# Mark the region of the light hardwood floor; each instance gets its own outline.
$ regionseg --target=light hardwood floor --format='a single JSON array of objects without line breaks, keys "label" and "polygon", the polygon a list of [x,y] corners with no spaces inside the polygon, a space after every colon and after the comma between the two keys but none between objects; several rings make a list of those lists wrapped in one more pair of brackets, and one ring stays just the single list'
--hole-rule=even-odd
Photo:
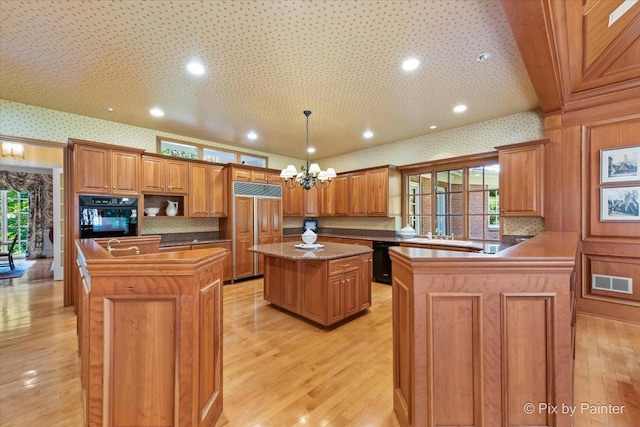
[{"label": "light hardwood floor", "polygon": [[[397,426],[392,410],[391,327],[391,287],[379,284],[373,284],[373,306],[367,314],[332,331],[324,330],[270,307],[262,298],[262,281],[258,279],[224,286],[224,413],[216,426],[242,427],[247,426]],[[40,261],[22,278],[0,282],[0,426],[81,426],[83,418],[73,308],[62,308],[62,282],[52,282],[47,261]],[[638,427],[640,416],[640,325],[631,324],[583,315],[578,316],[575,386],[575,427],[600,426]],[[617,404],[626,406],[620,415],[594,414],[580,410],[581,401],[592,405]]]}]

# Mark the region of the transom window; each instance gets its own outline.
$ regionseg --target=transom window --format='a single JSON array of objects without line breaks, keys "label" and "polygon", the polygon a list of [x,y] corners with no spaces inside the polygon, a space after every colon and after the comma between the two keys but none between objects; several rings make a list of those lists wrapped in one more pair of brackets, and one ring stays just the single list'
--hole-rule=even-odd
[{"label": "transom window", "polygon": [[262,156],[217,148],[213,148],[194,143],[182,141],[161,137],[157,137],[157,149],[158,153],[171,156],[192,159],[196,159],[218,163],[232,163],[243,164],[262,167],[267,167],[268,159],[266,156]]},{"label": "transom window", "polygon": [[499,201],[499,167],[496,156],[485,155],[483,160],[471,159],[465,164],[464,160],[454,159],[449,162],[441,161],[405,170],[403,174],[406,185],[406,222],[413,227],[418,235],[426,236],[430,233],[434,236],[447,236],[459,239],[486,240],[500,240]]}]

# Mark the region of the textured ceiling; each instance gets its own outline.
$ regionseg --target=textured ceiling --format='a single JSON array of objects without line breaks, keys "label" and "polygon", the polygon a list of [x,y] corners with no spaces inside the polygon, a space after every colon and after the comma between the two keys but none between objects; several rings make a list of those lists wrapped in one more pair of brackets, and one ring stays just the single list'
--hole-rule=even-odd
[{"label": "textured ceiling", "polygon": [[[304,156],[305,109],[310,109],[310,145],[318,148],[314,158],[322,158],[534,109],[538,104],[499,0],[363,1],[28,1],[0,0],[0,98],[122,123],[299,158]],[[186,72],[187,61],[196,58],[207,68],[204,76],[194,77]],[[410,74],[401,70],[401,62],[410,55],[420,59],[422,65]],[[460,102],[468,105],[467,113],[455,114],[451,109]],[[165,111],[164,118],[151,117],[148,111],[155,106]],[[487,52],[492,56],[487,62],[476,62],[477,55]],[[366,128],[375,133],[370,141],[361,137]],[[259,137],[252,141],[245,136],[253,129]]]}]

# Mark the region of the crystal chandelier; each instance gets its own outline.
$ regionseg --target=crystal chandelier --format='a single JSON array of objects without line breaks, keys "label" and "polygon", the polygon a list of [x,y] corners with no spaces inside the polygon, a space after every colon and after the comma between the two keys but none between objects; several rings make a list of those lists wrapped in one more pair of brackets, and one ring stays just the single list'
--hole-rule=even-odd
[{"label": "crystal chandelier", "polygon": [[296,168],[291,164],[281,171],[280,177],[284,179],[285,187],[292,189],[298,185],[302,186],[305,190],[309,190],[314,186],[319,189],[325,189],[329,187],[332,179],[336,177],[336,173],[333,168],[329,168],[325,171],[321,170],[317,163],[309,164],[309,131],[308,127],[310,111],[305,109],[304,113],[306,117],[306,144],[307,152],[306,167],[301,165],[301,172],[297,172]]}]

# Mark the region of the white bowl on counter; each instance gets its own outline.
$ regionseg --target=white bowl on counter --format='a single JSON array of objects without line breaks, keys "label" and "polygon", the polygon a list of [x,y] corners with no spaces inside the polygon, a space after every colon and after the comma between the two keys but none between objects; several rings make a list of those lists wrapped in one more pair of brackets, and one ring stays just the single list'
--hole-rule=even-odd
[{"label": "white bowl on counter", "polygon": [[155,216],[159,213],[160,209],[161,208],[153,207],[146,207],[148,208],[144,208],[144,212],[149,216]]}]

